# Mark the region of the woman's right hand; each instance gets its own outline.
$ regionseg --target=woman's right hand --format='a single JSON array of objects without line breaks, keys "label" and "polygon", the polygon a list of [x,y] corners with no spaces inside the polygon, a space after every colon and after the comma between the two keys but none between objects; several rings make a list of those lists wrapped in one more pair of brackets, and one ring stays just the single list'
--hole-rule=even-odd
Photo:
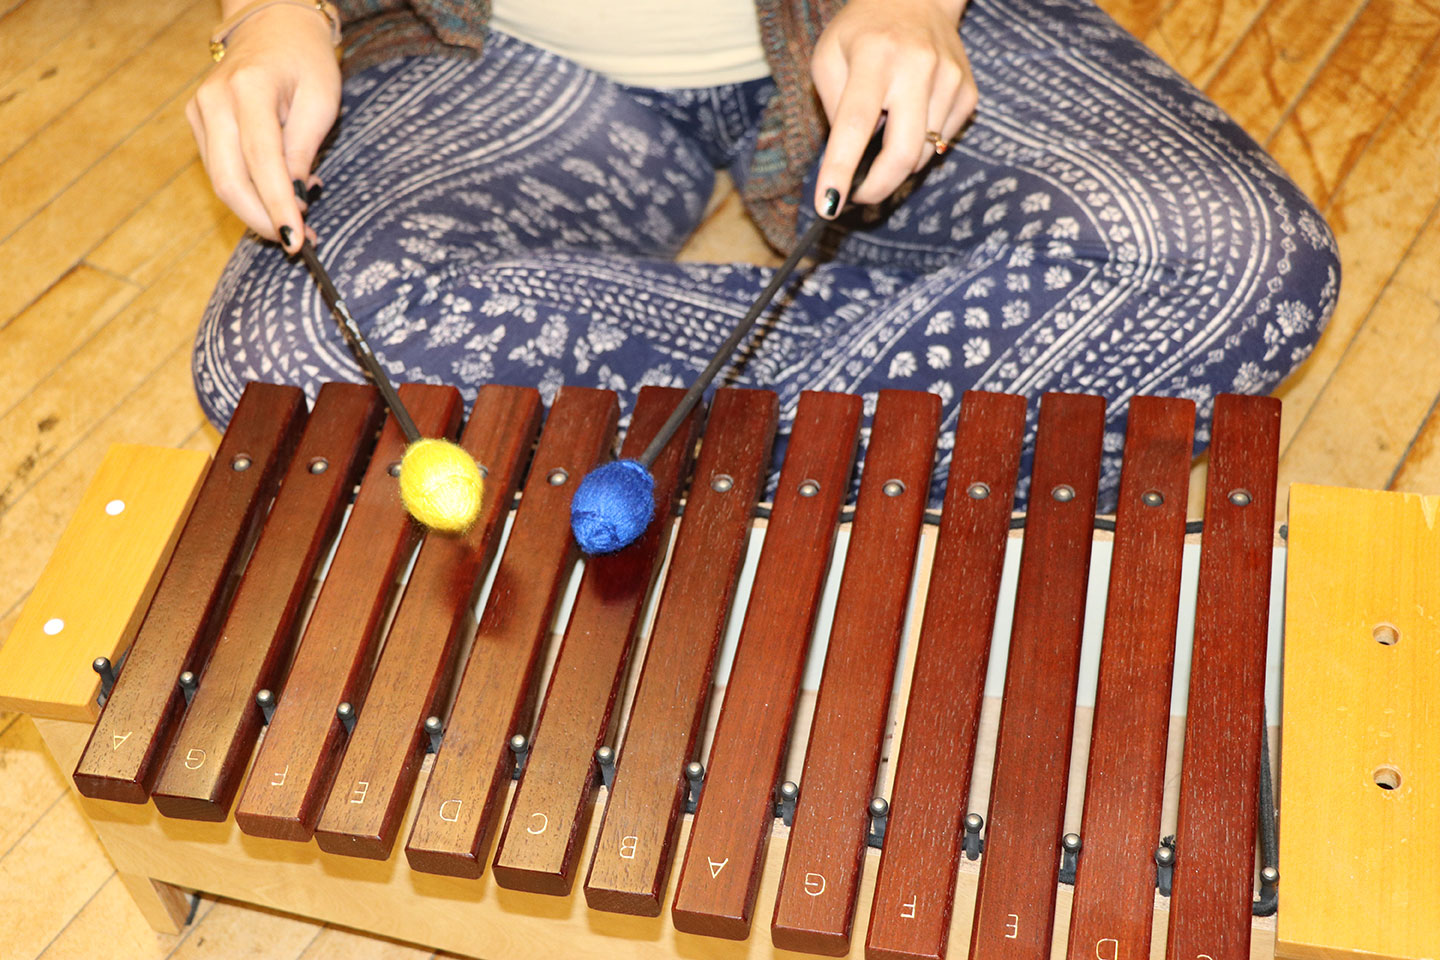
[{"label": "woman's right hand", "polygon": [[291,181],[316,182],[310,171],[319,148],[339,114],[341,77],[326,17],[297,5],[279,4],[258,11],[239,25],[227,38],[225,55],[199,87],[185,109],[204,164],[217,196],[262,238],[279,241],[279,227],[291,226],[290,252],[296,252],[305,236],[301,204],[296,198]]}]

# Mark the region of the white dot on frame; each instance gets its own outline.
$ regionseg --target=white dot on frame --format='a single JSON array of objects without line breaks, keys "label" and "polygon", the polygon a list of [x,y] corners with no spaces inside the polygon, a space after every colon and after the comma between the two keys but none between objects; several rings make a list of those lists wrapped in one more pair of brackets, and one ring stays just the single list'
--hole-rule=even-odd
[{"label": "white dot on frame", "polygon": [[51,618],[45,622],[42,628],[45,634],[52,636],[59,634],[65,628],[65,622],[60,618]]},{"label": "white dot on frame", "polygon": [[105,512],[111,516],[116,516],[125,510],[126,506],[125,502],[120,499],[115,499],[108,502],[105,506]]}]

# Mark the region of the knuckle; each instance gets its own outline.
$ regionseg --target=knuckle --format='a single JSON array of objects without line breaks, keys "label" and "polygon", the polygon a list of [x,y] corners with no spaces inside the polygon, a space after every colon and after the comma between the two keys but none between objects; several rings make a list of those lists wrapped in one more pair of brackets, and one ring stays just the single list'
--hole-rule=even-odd
[{"label": "knuckle", "polygon": [[841,54],[839,41],[827,30],[817,41],[810,60],[812,67],[828,64]]},{"label": "knuckle", "polygon": [[212,173],[211,179],[215,194],[225,205],[233,210],[237,207],[240,197],[238,185],[233,177],[227,173]]},{"label": "knuckle", "polygon": [[952,92],[959,92],[965,80],[965,73],[958,63],[952,60],[941,60],[935,68],[935,77],[936,85]]},{"label": "knuckle", "polygon": [[933,47],[926,46],[921,48],[906,50],[904,54],[904,63],[906,67],[925,74],[935,75],[939,67],[940,61],[938,54]]},{"label": "knuckle", "polygon": [[218,108],[227,98],[227,94],[221,82],[213,77],[203,82],[197,89],[192,99],[201,113],[209,113]]},{"label": "knuckle", "polygon": [[230,91],[235,94],[249,94],[261,89],[269,83],[269,74],[264,68],[249,64],[242,64],[228,73],[225,82]]}]

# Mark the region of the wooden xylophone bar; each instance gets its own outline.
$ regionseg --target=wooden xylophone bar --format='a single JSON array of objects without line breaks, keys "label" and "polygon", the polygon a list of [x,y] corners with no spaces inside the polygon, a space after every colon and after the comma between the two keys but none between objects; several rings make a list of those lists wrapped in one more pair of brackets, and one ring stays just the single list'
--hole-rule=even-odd
[{"label": "wooden xylophone bar", "polygon": [[[412,869],[566,898],[581,867],[590,908],[666,919],[681,935],[750,939],[772,836],[788,836],[771,922],[775,947],[838,955],[917,958],[946,956],[990,639],[1024,422],[1023,399],[972,393],[964,397],[894,771],[873,899],[865,903],[870,796],[879,788],[893,681],[938,427],[938,399],[894,390],[880,393],[799,789],[777,827],[775,793],[791,749],[802,673],[821,602],[861,420],[859,397],[803,394],[745,611],[693,823],[684,819],[687,762],[701,757],[706,700],[776,419],[773,394],[724,390],[716,398],[673,547],[664,522],[624,552],[588,561],[532,728],[547,632],[574,552],[564,525],[567,491],[607,450],[616,420],[613,394],[563,389],[531,455],[541,408],[533,390],[483,388],[462,441],[489,471],[487,513],[466,538],[424,537],[397,603],[386,602],[418,536],[402,519],[390,469],[400,445],[370,388],[328,384],[320,393],[228,609],[221,594],[270,487],[234,491],[242,460],[278,473],[305,415],[286,388],[251,385],[197,498],[201,504],[229,496],[243,507],[219,532],[192,512],[173,557],[212,557],[199,599],[166,586],[200,568],[173,560],[75,771],[84,795],[141,802],[150,783],[162,814],[223,821],[256,754],[234,818],[246,834],[294,843],[312,838],[327,855],[388,859],[411,808],[406,854]],[[1057,394],[1043,400],[969,956],[1045,958],[1064,931],[1053,930],[1104,407],[1100,398]],[[1216,405],[1202,583],[1169,939],[1174,960],[1248,958],[1265,633],[1279,403],[1261,398],[1221,397]],[[1071,957],[1148,956],[1174,634],[1193,405],[1184,400],[1132,399],[1076,898],[1069,938]],[[502,519],[529,463],[528,478],[453,697],[464,623],[501,541]],[[682,495],[699,419],[655,463],[662,512]],[[457,427],[458,397],[447,388],[405,385],[406,401],[436,434]],[[640,448],[673,408],[680,391],[645,387],[632,418],[624,452]],[[360,472],[366,475],[297,648],[303,597]],[[662,566],[667,568],[618,756],[613,751],[644,613]],[[435,758],[418,792],[430,716],[447,718]],[[529,752],[501,824],[515,733]],[[599,751],[606,791],[599,827],[590,827]],[[185,606],[184,633],[167,632],[157,612]],[[176,682],[185,668],[200,676],[188,710]],[[275,705],[256,749],[266,717],[254,702],[263,690]],[[676,857],[681,862],[668,912],[665,887]],[[1146,684],[1142,703],[1120,703],[1133,685]],[[1234,774],[1245,797],[1217,788]],[[497,826],[492,872],[482,869]]]}]

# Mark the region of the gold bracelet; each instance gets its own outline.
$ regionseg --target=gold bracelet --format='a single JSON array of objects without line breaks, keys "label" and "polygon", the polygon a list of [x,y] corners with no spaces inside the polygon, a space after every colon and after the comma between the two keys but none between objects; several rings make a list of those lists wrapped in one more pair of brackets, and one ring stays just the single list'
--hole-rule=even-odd
[{"label": "gold bracelet", "polygon": [[219,24],[212,33],[209,46],[211,58],[218,63],[223,59],[226,51],[226,40],[243,22],[255,14],[268,7],[280,4],[298,6],[314,10],[324,16],[329,24],[332,44],[339,46],[341,38],[341,26],[339,13],[335,6],[326,0],[255,0]]}]

